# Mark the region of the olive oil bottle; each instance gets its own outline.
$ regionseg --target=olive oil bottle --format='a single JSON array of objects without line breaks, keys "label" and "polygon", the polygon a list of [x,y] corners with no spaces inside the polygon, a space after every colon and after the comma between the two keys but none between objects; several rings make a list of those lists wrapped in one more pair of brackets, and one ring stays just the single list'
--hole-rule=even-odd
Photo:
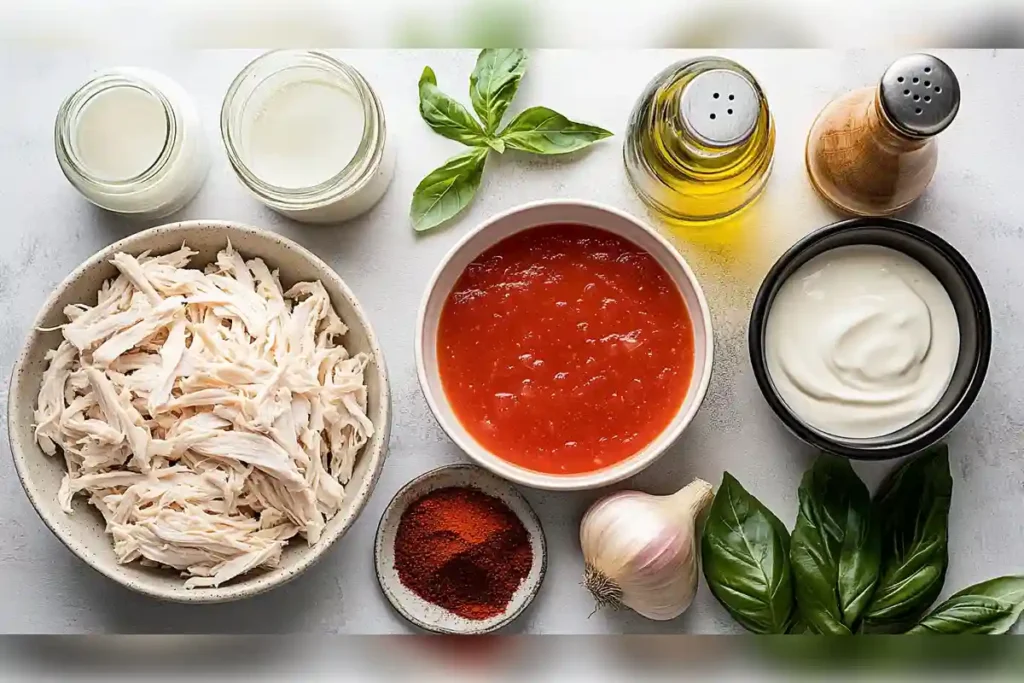
[{"label": "olive oil bottle", "polygon": [[772,168],[775,143],[775,128],[765,95],[753,75],[734,61],[715,57],[704,57],[673,64],[655,77],[641,94],[630,116],[624,148],[624,160],[630,182],[645,204],[669,223],[685,224],[711,224],[729,217],[749,205],[763,192]]}]

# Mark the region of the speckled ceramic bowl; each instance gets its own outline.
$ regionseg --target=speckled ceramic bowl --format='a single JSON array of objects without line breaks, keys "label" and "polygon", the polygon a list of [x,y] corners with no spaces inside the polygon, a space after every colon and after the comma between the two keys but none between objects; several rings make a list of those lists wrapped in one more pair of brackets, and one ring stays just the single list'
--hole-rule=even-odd
[{"label": "speckled ceramic bowl", "polygon": [[[537,595],[546,571],[546,543],[542,527],[536,515],[523,496],[511,485],[485,470],[473,465],[462,464],[439,467],[418,477],[407,484],[397,493],[383,513],[376,536],[375,549],[376,573],[382,590],[396,611],[414,625],[426,631],[450,635],[479,635],[493,632],[509,624],[522,614]],[[395,568],[395,539],[401,516],[410,505],[432,491],[448,487],[463,487],[474,488],[505,503],[521,520],[529,536],[533,553],[533,566],[503,613],[486,620],[466,619],[424,600],[403,585]]]},{"label": "speckled ceramic bowl", "polygon": [[[252,596],[288,582],[310,566],[350,527],[372,493],[385,459],[391,424],[390,392],[383,354],[364,311],[345,283],[328,265],[299,245],[272,232],[223,221],[188,221],[144,230],[107,247],[83,263],[50,295],[35,321],[13,371],[8,404],[8,426],[14,462],[25,491],[43,521],[68,548],[97,571],[131,589],[161,599],[191,603],[224,602]],[[280,565],[273,570],[252,572],[218,588],[183,589],[183,580],[174,571],[143,567],[140,563],[117,564],[101,515],[81,497],[75,499],[73,515],[64,514],[57,501],[57,493],[64,471],[63,457],[47,457],[33,439],[33,412],[46,363],[44,354],[61,343],[61,331],[38,331],[64,323],[63,307],[77,302],[95,305],[97,292],[102,282],[118,273],[108,260],[118,251],[137,254],[148,250],[158,254],[178,249],[183,242],[199,253],[191,263],[200,266],[212,261],[228,240],[245,257],[261,257],[272,269],[277,268],[285,288],[298,281],[318,280],[323,283],[337,312],[350,329],[343,342],[352,353],[365,352],[373,358],[366,375],[368,394],[368,413],[376,432],[358,456],[343,508],[327,525],[320,541],[312,547],[295,538],[284,551]]]}]

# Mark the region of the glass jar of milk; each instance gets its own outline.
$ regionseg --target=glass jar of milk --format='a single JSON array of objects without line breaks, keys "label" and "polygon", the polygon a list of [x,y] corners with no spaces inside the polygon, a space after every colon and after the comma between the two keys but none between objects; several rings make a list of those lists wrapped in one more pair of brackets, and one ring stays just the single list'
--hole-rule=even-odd
[{"label": "glass jar of milk", "polygon": [[148,219],[162,218],[184,207],[196,194],[206,178],[210,159],[199,116],[193,101],[177,83],[162,74],[144,69],[123,67],[100,72],[69,96],[59,109],[55,125],[55,145],[58,162],[68,180],[89,201],[110,211]]},{"label": "glass jar of milk", "polygon": [[395,163],[395,150],[379,99],[362,75],[353,68],[319,51],[279,50],[262,55],[243,69],[228,89],[221,111],[221,133],[229,160],[241,182],[264,204],[284,215],[305,223],[340,223],[366,212],[380,200],[392,180]]}]

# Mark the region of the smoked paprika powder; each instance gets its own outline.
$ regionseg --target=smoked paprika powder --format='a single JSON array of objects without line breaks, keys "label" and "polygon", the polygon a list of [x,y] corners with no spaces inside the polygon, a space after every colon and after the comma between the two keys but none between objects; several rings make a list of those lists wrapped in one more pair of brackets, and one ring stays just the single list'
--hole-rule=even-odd
[{"label": "smoked paprika powder", "polygon": [[395,542],[395,568],[402,584],[425,600],[466,619],[483,620],[503,613],[533,564],[533,553],[528,533],[520,519],[503,502],[476,489],[460,487],[446,487],[426,494],[407,508],[400,519]]}]

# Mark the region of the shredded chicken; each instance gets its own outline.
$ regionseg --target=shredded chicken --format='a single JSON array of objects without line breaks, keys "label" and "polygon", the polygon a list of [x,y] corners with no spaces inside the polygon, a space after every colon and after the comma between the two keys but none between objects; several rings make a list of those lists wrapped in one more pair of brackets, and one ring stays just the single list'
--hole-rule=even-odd
[{"label": "shredded chicken", "polygon": [[74,496],[83,496],[102,513],[119,563],[138,562],[180,570],[187,588],[218,586],[253,569],[275,567],[288,540],[297,535],[314,545],[340,507],[359,452],[374,432],[367,414],[366,354],[351,356],[339,340],[347,331],[320,282],[302,282],[284,292],[278,274],[257,258],[247,261],[229,244],[204,271],[187,267],[195,252],[186,247],[162,256],[117,254],[111,261],[121,274],[103,284],[94,307],[78,304],[65,308],[64,341],[49,354],[34,416],[36,441],[49,456],[61,449],[67,469],[57,496],[63,510],[71,515]]}]

